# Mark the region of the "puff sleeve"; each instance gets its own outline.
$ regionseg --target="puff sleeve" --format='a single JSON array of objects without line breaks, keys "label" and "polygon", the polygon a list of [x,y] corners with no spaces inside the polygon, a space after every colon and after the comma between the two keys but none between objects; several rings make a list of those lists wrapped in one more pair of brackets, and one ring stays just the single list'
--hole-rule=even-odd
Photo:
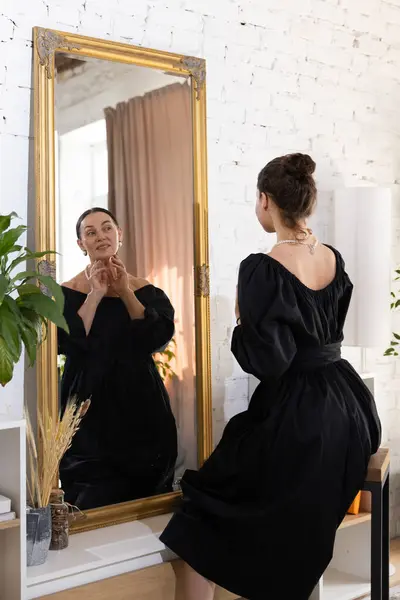
[{"label": "puff sleeve", "polygon": [[271,265],[269,259],[265,255],[259,254],[250,256],[241,263],[238,284],[238,298],[241,323],[234,329],[231,348],[234,355],[243,370],[261,380],[281,377],[289,368],[296,353],[296,345],[290,324],[293,312],[296,312],[296,305],[284,281]]}]

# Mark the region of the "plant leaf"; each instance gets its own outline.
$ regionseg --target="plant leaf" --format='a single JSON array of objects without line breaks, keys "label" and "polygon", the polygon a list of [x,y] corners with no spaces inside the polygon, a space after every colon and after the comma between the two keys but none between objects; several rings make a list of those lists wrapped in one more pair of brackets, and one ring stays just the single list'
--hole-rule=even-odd
[{"label": "plant leaf", "polygon": [[40,288],[36,285],[26,283],[28,284],[21,284],[21,285],[17,287],[17,289],[19,296],[22,296],[26,294],[35,294],[35,293],[39,294],[41,293]]},{"label": "plant leaf", "polygon": [[6,343],[3,338],[0,337],[0,383],[3,387],[12,379],[13,371],[14,364],[7,347]]},{"label": "plant leaf", "polygon": [[393,332],[393,335],[396,340],[400,340],[400,335],[396,333]]},{"label": "plant leaf", "polygon": [[50,320],[52,322],[58,327],[69,333],[68,325],[67,324],[60,308],[54,300],[43,294],[28,294],[18,298],[17,303],[19,307],[23,306],[24,307],[29,308],[36,312],[40,316]]},{"label": "plant leaf", "polygon": [[17,307],[22,316],[22,321],[27,327],[32,328],[36,333],[38,346],[42,342],[45,336],[43,334],[43,324],[48,325],[45,319],[29,308],[23,306]]},{"label": "plant leaf", "polygon": [[41,258],[47,255],[54,254],[59,254],[57,251],[53,250],[47,250],[38,252],[30,250],[27,246],[24,249],[28,255],[28,259],[35,258]]},{"label": "plant leaf", "polygon": [[[9,309],[12,313],[18,325],[22,340],[27,350],[30,361],[33,354],[36,358],[36,348],[41,342],[43,338],[43,319],[33,311],[23,307],[20,309],[16,301],[8,295],[4,300],[4,304],[7,305]],[[34,338],[34,347],[32,350],[27,347],[25,339],[29,342]],[[26,328],[29,332],[25,333]]]},{"label": "plant leaf", "polygon": [[27,227],[22,225],[17,227],[9,230],[1,234],[0,235],[0,256],[4,256],[9,252],[11,248],[13,248],[16,242],[22,234],[26,231]]},{"label": "plant leaf", "polygon": [[0,305],[2,304],[6,293],[9,286],[9,278],[4,275],[5,274],[0,274]]},{"label": "plant leaf", "polygon": [[38,273],[37,271],[23,271],[19,273],[11,280],[12,285],[13,284],[19,281],[33,279],[33,278],[37,278],[39,274]]},{"label": "plant leaf", "polygon": [[8,253],[12,253],[19,252],[22,250],[22,246],[21,245],[17,245],[15,244],[8,252]]},{"label": "plant leaf", "polygon": [[0,334],[7,345],[8,351],[15,363],[19,360],[21,353],[21,341],[18,326],[18,321],[12,311],[8,308],[7,304],[2,304],[0,307]]},{"label": "plant leaf", "polygon": [[[27,281],[30,279],[36,279],[49,289],[57,304],[61,313],[63,313],[64,307],[64,295],[61,287],[51,276],[45,275],[41,275],[36,271],[24,271],[15,276],[12,280],[12,283],[15,283],[20,280],[24,281],[23,285],[26,285],[25,281]],[[17,286],[18,291],[21,286]],[[42,291],[42,295],[46,295]]]},{"label": "plant leaf", "polygon": [[49,289],[57,304],[61,313],[63,313],[64,307],[64,295],[61,287],[51,276],[39,275],[38,274],[37,279]]},{"label": "plant leaf", "polygon": [[10,225],[11,221],[12,218],[17,217],[18,217],[17,213],[13,212],[8,215],[0,216],[0,233],[2,233],[8,229]]},{"label": "plant leaf", "polygon": [[47,255],[52,254],[56,254],[56,251],[33,252],[28,249],[29,248],[24,248],[25,252],[13,260],[8,269],[10,273],[16,266],[21,263],[29,260],[41,258]]},{"label": "plant leaf", "polygon": [[16,318],[18,320],[20,319],[21,315],[19,308],[15,299],[8,295],[6,295],[4,299],[4,304],[8,306],[9,309],[13,314]]},{"label": "plant leaf", "polygon": [[24,344],[29,361],[29,365],[32,367],[35,362],[38,343],[38,337],[37,332],[35,326],[31,323],[27,321],[21,321],[19,324],[19,329],[22,340]]},{"label": "plant leaf", "polygon": [[18,264],[19,264],[26,261],[27,260],[27,256],[25,252],[21,252],[7,267],[7,273],[10,274]]}]

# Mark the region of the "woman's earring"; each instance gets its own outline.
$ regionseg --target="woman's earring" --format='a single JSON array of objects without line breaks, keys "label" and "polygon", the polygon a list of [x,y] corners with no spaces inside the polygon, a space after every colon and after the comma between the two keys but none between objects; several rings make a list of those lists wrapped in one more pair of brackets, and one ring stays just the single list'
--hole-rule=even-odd
[{"label": "woman's earring", "polygon": [[87,252],[88,251],[84,250],[83,251],[84,256],[87,256]]},{"label": "woman's earring", "polygon": [[119,243],[119,247],[123,246],[122,245],[122,241],[120,239]]}]

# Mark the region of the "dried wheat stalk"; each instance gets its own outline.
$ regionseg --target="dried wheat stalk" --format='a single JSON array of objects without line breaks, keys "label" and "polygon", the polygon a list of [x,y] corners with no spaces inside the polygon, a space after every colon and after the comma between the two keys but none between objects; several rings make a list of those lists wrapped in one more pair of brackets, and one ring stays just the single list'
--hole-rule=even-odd
[{"label": "dried wheat stalk", "polygon": [[27,439],[29,462],[29,473],[27,479],[27,489],[30,502],[33,507],[44,507],[48,505],[55,480],[58,474],[60,462],[65,453],[71,445],[74,436],[78,430],[82,419],[89,408],[90,400],[83,402],[78,406],[75,400],[71,399],[67,404],[62,417],[54,419],[49,415],[38,412],[38,432],[41,438],[42,446],[41,460],[39,460],[35,438],[29,414],[25,409],[25,414],[27,425]]}]

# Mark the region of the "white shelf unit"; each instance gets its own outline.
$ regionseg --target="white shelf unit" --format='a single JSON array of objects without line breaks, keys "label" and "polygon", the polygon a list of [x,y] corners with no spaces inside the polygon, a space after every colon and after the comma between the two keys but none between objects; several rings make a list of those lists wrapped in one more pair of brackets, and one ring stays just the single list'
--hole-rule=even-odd
[{"label": "white shelf unit", "polygon": [[370,585],[369,581],[365,581],[361,578],[332,569],[328,569],[326,575],[324,575],[322,587],[324,600],[351,600],[355,598],[359,598],[370,593]]},{"label": "white shelf unit", "polygon": [[358,525],[339,529],[337,534],[332,562],[323,576],[320,587],[322,593],[320,595],[321,600],[354,600],[370,592],[370,557],[371,525],[370,521],[361,521]]},{"label": "white shelf unit", "polygon": [[17,520],[8,522],[0,523],[0,600],[25,600],[26,588],[26,521],[25,517],[26,505],[26,432],[24,420],[13,420],[5,416],[0,415],[0,493],[11,499],[12,510],[16,512]]}]

